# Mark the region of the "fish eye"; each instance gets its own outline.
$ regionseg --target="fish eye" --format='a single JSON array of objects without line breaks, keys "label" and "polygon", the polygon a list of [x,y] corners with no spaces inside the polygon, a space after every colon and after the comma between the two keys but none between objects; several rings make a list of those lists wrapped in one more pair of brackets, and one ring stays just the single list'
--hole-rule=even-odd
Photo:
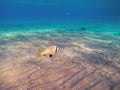
[{"label": "fish eye", "polygon": [[52,57],[54,55],[50,54],[49,57]]}]

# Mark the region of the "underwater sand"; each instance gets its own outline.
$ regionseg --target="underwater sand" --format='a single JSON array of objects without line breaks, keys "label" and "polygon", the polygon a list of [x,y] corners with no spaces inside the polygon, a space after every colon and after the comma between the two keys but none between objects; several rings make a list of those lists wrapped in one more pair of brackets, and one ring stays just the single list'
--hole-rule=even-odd
[{"label": "underwater sand", "polygon": [[[63,28],[61,29],[56,29],[54,30],[48,29],[41,31],[42,30],[27,31],[5,32],[1,32],[0,35],[0,90],[119,90],[120,88],[120,32],[97,32],[101,29],[100,28],[93,32],[94,31],[87,31],[73,30],[67,29],[69,30],[63,30]],[[42,56],[39,60],[37,57],[37,52],[38,48],[43,49],[48,46],[50,46],[51,45],[56,45],[60,47],[60,52],[55,55],[51,58],[47,56]],[[109,28],[105,28],[105,30],[111,29]]]}]

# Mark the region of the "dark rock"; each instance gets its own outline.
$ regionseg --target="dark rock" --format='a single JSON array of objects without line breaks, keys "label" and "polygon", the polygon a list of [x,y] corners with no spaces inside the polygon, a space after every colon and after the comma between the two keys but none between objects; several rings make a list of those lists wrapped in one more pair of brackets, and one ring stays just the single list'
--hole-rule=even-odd
[{"label": "dark rock", "polygon": [[81,26],[80,30],[84,31],[88,29],[84,27],[82,27]]}]

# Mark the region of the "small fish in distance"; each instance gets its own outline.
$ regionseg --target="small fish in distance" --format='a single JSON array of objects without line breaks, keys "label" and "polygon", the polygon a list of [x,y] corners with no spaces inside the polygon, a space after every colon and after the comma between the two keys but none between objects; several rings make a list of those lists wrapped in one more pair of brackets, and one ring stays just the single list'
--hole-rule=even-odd
[{"label": "small fish in distance", "polygon": [[42,51],[43,50],[38,49],[38,53],[37,57],[39,58],[43,55],[50,55],[50,57],[53,57],[51,56],[55,54],[59,51],[59,47],[58,47],[55,45],[51,46],[50,46],[46,48]]}]

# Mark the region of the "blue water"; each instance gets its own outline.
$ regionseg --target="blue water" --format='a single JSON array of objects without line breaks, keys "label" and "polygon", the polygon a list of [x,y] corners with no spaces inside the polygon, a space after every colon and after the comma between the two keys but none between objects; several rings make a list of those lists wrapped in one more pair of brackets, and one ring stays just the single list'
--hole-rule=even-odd
[{"label": "blue water", "polygon": [[0,1],[0,22],[1,24],[6,23],[4,24],[19,23],[34,23],[34,24],[38,22],[42,23],[46,23],[49,24],[58,22],[59,23],[72,22],[70,23],[77,22],[81,22],[86,23],[84,22],[91,23],[105,23],[103,22],[110,23],[119,23],[120,19],[120,14],[119,9],[120,11],[119,1],[115,0],[108,1],[106,0],[105,1],[103,0],[95,1],[97,0],[65,0],[67,1],[61,0],[35,0],[37,1],[31,0],[22,0],[18,1],[14,0],[9,0],[3,1],[4,0]]}]

